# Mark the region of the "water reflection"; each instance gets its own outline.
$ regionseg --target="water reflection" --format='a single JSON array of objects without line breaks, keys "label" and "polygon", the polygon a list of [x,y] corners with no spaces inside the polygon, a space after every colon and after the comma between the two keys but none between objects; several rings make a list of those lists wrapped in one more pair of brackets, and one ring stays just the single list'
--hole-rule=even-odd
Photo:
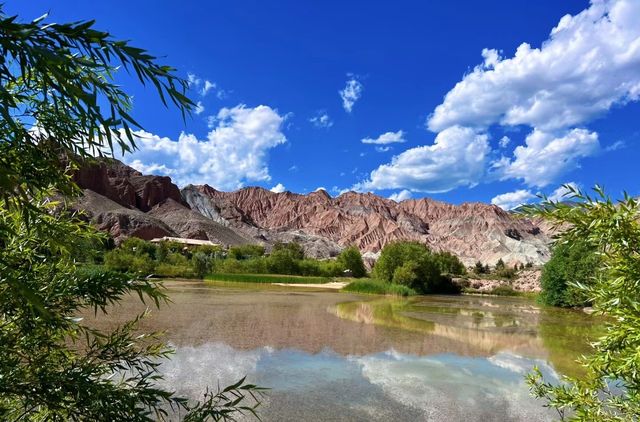
[{"label": "water reflection", "polygon": [[[529,395],[522,377],[535,363],[553,379],[559,373],[570,374],[580,370],[572,361],[575,356],[588,351],[587,339],[596,329],[595,320],[583,313],[541,308],[526,299],[434,296],[405,299],[369,297],[331,292],[290,291],[286,289],[256,286],[245,288],[196,283],[186,284],[171,284],[172,305],[152,312],[152,316],[142,322],[142,330],[165,330],[167,339],[176,347],[176,355],[161,366],[168,387],[195,398],[208,386],[226,385],[247,374],[250,380],[272,388],[261,414],[266,421],[364,420],[468,420],[473,421],[546,420],[553,416]],[[104,328],[125,321],[145,308],[133,297],[112,310],[109,318],[94,319],[93,323]]]},{"label": "water reflection", "polygon": [[369,420],[498,421],[550,420],[553,415],[538,402],[530,397],[523,385],[523,375],[536,363],[550,379],[555,379],[555,372],[542,361],[534,361],[504,352],[488,358],[461,357],[451,354],[424,356],[407,355],[391,350],[387,352],[360,356],[343,356],[329,350],[315,354],[289,349],[277,350],[265,347],[249,351],[236,350],[223,343],[208,343],[197,347],[178,347],[175,356],[160,367],[166,375],[165,386],[194,397],[219,380],[222,385],[233,382],[246,373],[252,381],[272,388],[260,412],[264,420],[291,421],[336,420]]},{"label": "water reflection", "polygon": [[[406,299],[395,299],[385,298],[373,300],[342,303],[336,305],[329,310],[341,318],[365,324],[371,324],[418,332],[430,336],[430,341],[438,343],[446,339],[464,347],[464,351],[485,356],[506,351],[537,359],[548,359],[560,373],[567,375],[579,375],[582,369],[575,361],[576,357],[590,352],[589,341],[597,336],[599,321],[581,312],[537,306],[530,301],[511,298],[498,298],[431,296]],[[453,348],[451,352],[461,354],[463,350]]]}]

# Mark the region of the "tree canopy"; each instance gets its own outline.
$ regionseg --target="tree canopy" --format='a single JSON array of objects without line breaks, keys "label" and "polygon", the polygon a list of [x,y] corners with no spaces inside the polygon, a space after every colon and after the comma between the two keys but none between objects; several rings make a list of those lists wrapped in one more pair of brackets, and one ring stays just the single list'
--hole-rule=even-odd
[{"label": "tree canopy", "polygon": [[112,331],[99,331],[83,323],[81,312],[107,313],[110,306],[130,293],[158,306],[168,297],[153,281],[108,271],[85,272],[77,267],[74,257],[81,253],[80,249],[101,239],[101,235],[66,210],[63,202],[52,201],[55,194],[69,199],[80,192],[71,179],[73,168],[95,155],[112,154],[114,147],[129,152],[134,146],[132,130],[141,126],[131,116],[131,98],[114,79],[119,66],[134,74],[139,82],[153,87],[164,104],[174,106],[185,116],[194,105],[184,94],[187,83],[145,50],[115,39],[109,33],[96,30],[92,21],[65,24],[45,23],[46,15],[31,22],[22,22],[15,16],[6,16],[0,7],[0,211],[0,414],[1,420],[117,420],[148,421],[168,418],[170,411],[180,411],[187,420],[227,419],[240,411],[253,413],[256,401],[248,405],[245,399],[261,390],[243,380],[227,388],[203,392],[201,402],[194,402],[157,387],[159,361],[172,354],[155,333],[143,334],[135,332],[138,318]]},{"label": "tree canopy", "polygon": [[600,265],[598,257],[592,248],[587,242],[581,240],[570,243],[559,241],[553,249],[551,258],[543,267],[541,278],[542,291],[540,295],[540,301],[547,305],[566,307],[586,306],[590,304],[585,290],[578,285],[589,286],[596,276]]},{"label": "tree canopy", "polygon": [[422,293],[452,293],[460,291],[452,282],[451,278],[442,274],[437,255],[432,253],[427,246],[417,242],[398,241],[389,244],[384,247],[373,269],[373,277],[386,282],[404,285]]},{"label": "tree canopy", "polygon": [[575,282],[575,288],[581,290],[592,304],[596,315],[606,316],[606,333],[593,344],[593,353],[582,359],[586,374],[579,378],[566,378],[562,384],[546,382],[537,370],[527,378],[534,396],[547,399],[547,405],[557,410],[562,419],[586,421],[633,421],[640,418],[640,202],[625,194],[622,200],[615,202],[608,197],[601,188],[595,187],[595,199],[570,185],[564,185],[570,193],[571,204],[546,201],[536,207],[525,207],[524,212],[550,220],[561,233],[558,240],[559,244],[571,245],[584,244],[587,250],[592,250],[597,254],[598,264],[589,283]]},{"label": "tree canopy", "polygon": [[352,276],[358,278],[366,276],[367,273],[362,257],[358,248],[354,246],[351,246],[344,249],[340,254],[337,259],[339,266],[345,269],[351,271]]}]

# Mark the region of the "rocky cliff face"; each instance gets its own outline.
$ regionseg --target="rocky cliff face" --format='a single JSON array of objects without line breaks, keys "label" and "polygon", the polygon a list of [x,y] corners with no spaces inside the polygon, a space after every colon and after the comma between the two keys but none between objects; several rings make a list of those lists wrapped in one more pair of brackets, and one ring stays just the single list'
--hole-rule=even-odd
[{"label": "rocky cliff face", "polygon": [[222,192],[207,186],[188,186],[182,190],[183,198],[195,210],[226,225],[242,230],[260,229],[269,232],[281,232],[295,231],[325,238],[341,246],[356,245],[369,256],[375,256],[387,243],[397,240],[413,240],[428,244],[432,249],[449,251],[456,254],[468,265],[478,260],[487,263],[494,263],[501,258],[507,263],[524,262],[541,263],[548,259],[548,239],[539,227],[529,220],[517,218],[496,206],[478,203],[468,203],[457,206],[428,199],[409,200],[398,203],[370,193],[365,194],[349,192],[334,198],[321,190],[305,196],[288,192],[276,193],[257,187],[245,188],[235,192]]},{"label": "rocky cliff face", "polygon": [[116,160],[104,159],[87,165],[79,169],[74,176],[74,181],[84,189],[88,189],[109,199],[127,208],[134,208],[144,212],[151,210],[151,208],[167,199],[171,199],[184,205],[180,191],[176,185],[172,183],[170,178],[165,176],[158,176],[144,175],[132,168]]},{"label": "rocky cliff face", "polygon": [[368,259],[374,259],[386,243],[398,240],[412,240],[427,244],[433,249],[453,252],[469,265],[479,260],[490,265],[501,259],[508,263],[543,263],[549,258],[548,239],[543,228],[528,219],[519,218],[493,205],[474,203],[453,205],[429,199],[407,200],[399,203],[370,193],[349,192],[333,198],[322,190],[306,195],[290,193],[274,193],[261,188],[251,187],[232,192],[222,192],[208,186],[186,186],[181,192],[169,177],[147,176],[115,160],[104,160],[80,169],[74,179],[85,191],[85,196],[76,202],[76,208],[84,210],[100,229],[110,232],[117,242],[131,235],[147,239],[167,235],[209,240],[227,245],[247,243],[262,243],[268,246],[279,241],[295,241],[301,243],[310,257],[325,258],[337,255],[346,245],[357,245]]},{"label": "rocky cliff face", "polygon": [[251,236],[244,237],[235,231],[216,222],[189,208],[182,198],[180,191],[169,177],[144,175],[116,160],[101,160],[79,169],[74,176],[74,180],[84,191],[84,195],[76,201],[73,207],[84,212],[87,217],[101,230],[109,232],[117,244],[128,237],[133,236],[148,240],[165,236],[173,236],[207,240],[227,245],[234,245],[254,242]]}]

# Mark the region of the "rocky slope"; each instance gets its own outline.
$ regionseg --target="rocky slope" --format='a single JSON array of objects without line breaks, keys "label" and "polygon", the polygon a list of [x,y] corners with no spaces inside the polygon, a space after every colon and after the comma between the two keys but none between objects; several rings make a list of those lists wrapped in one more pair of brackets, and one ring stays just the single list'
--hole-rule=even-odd
[{"label": "rocky slope", "polygon": [[176,185],[172,183],[170,178],[165,176],[159,176],[143,175],[136,170],[116,160],[108,159],[103,159],[86,165],[79,169],[74,175],[74,181],[81,187],[106,197],[126,208],[134,208],[144,212],[148,211],[154,206],[168,199],[172,199],[179,203],[183,203],[180,191]]},{"label": "rocky slope", "polygon": [[529,220],[517,218],[496,206],[478,203],[467,203],[457,206],[429,199],[409,200],[400,203],[369,193],[364,194],[351,192],[332,198],[323,190],[306,195],[295,194],[290,192],[274,193],[261,188],[251,187],[232,192],[222,192],[206,186],[188,186],[182,190],[183,199],[195,210],[227,226],[249,231],[256,228],[268,231],[286,232],[293,230],[326,238],[341,246],[356,245],[369,256],[375,256],[385,244],[395,240],[413,240],[428,244],[432,249],[449,251],[456,254],[468,265],[478,260],[492,264],[501,258],[508,263],[524,262],[543,263],[548,259],[548,238],[539,227]]},{"label": "rocky slope", "polygon": [[84,195],[76,200],[72,207],[82,212],[101,230],[109,232],[117,243],[131,236],[148,240],[159,237],[170,236],[207,240],[226,245],[235,245],[255,242],[250,236],[243,236],[236,231],[222,225],[190,209],[183,200],[180,191],[169,177],[144,175],[116,160],[101,160],[80,169],[74,176],[74,180],[84,190]]},{"label": "rocky slope", "polygon": [[500,286],[508,286],[516,291],[523,292],[533,292],[537,293],[541,291],[541,270],[538,268],[532,268],[520,271],[517,275],[515,279],[511,280],[493,279],[477,279],[471,278],[465,281],[466,286],[484,293],[488,293],[493,289]]},{"label": "rocky slope", "polygon": [[77,201],[75,207],[84,211],[99,228],[110,232],[117,242],[131,235],[147,239],[167,235],[209,240],[227,245],[247,243],[262,243],[268,246],[279,241],[295,241],[302,244],[309,256],[324,258],[334,256],[346,245],[356,245],[369,259],[374,259],[385,244],[397,240],[413,240],[428,244],[432,249],[450,251],[470,265],[479,260],[491,265],[501,258],[507,263],[544,263],[548,258],[548,238],[540,226],[529,220],[517,218],[495,206],[478,203],[467,203],[457,206],[429,199],[407,200],[399,203],[373,194],[349,192],[333,198],[322,190],[306,195],[290,193],[274,193],[261,188],[251,187],[232,192],[222,192],[208,186],[186,186],[181,192],[169,177],[145,175],[115,160],[103,160],[78,170],[73,179],[85,190],[85,196]]}]

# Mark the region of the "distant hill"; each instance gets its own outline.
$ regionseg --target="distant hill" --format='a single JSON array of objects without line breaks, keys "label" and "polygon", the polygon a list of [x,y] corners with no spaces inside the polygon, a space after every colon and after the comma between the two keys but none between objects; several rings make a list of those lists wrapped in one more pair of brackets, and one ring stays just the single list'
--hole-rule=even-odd
[{"label": "distant hill", "polygon": [[279,241],[297,241],[303,245],[308,255],[320,258],[335,256],[344,246],[355,245],[368,257],[375,258],[384,245],[394,240],[415,240],[426,244],[433,249],[452,252],[469,265],[479,260],[490,265],[501,259],[508,263],[545,263],[549,256],[549,239],[544,229],[530,220],[518,217],[495,206],[481,203],[448,204],[427,198],[397,202],[369,193],[348,192],[333,198],[324,189],[305,195],[288,192],[276,193],[257,187],[250,187],[231,192],[222,192],[211,187],[190,185],[181,190],[166,176],[144,175],[116,160],[102,160],[78,170],[74,180],[85,190],[85,196],[76,202],[75,207],[84,210],[99,228],[109,232],[117,242],[131,235],[147,239],[166,235],[209,240],[227,245],[247,243],[262,243],[268,246]]}]

